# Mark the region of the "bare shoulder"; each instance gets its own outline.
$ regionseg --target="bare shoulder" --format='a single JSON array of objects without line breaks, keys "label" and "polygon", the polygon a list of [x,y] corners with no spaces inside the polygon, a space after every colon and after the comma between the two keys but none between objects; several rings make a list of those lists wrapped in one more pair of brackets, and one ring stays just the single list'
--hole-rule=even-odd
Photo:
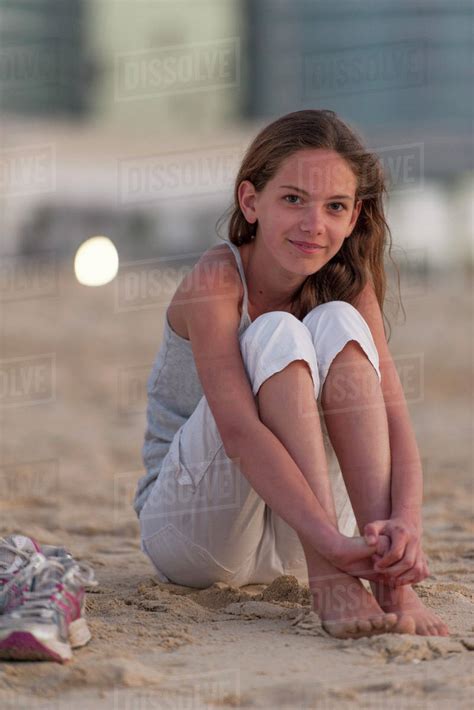
[{"label": "bare shoulder", "polygon": [[233,253],[224,245],[209,250],[203,255],[190,276],[189,288],[185,310],[185,319],[198,376],[204,393],[222,439],[227,456],[238,456],[240,442],[244,441],[248,431],[255,429],[259,421],[258,412],[251,385],[243,362],[238,333],[240,320],[239,299],[243,289]]},{"label": "bare shoulder", "polygon": [[238,314],[243,294],[243,288],[234,256],[228,246],[218,244],[205,251],[190,271],[186,274],[178,285],[167,310],[167,316],[170,327],[181,337],[190,341],[188,324],[191,307],[195,310],[197,305],[201,311],[209,305],[209,315],[212,315],[212,301],[219,300],[221,308],[226,308],[230,312],[235,309]]}]

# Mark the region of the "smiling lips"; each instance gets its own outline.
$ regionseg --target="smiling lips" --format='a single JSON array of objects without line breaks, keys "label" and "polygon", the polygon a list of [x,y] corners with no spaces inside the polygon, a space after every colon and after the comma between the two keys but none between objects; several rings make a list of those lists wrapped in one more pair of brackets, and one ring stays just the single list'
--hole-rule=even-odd
[{"label": "smiling lips", "polygon": [[289,240],[294,246],[305,253],[313,253],[324,248],[321,245],[303,242],[298,242]]}]

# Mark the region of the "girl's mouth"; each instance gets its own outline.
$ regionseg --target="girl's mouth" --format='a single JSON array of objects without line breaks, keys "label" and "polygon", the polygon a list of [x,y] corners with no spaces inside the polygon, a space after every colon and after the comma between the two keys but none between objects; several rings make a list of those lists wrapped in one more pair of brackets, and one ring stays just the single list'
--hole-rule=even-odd
[{"label": "girl's mouth", "polygon": [[291,244],[304,253],[308,254],[312,254],[325,248],[321,246],[316,244],[311,244],[289,240]]}]

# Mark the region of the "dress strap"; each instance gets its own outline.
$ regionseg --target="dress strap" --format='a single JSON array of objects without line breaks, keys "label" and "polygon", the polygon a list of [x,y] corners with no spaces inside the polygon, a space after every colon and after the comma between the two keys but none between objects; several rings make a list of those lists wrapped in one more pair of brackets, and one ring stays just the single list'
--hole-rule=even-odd
[{"label": "dress strap", "polygon": [[234,254],[237,264],[239,272],[243,285],[244,293],[243,297],[242,310],[242,318],[246,317],[248,322],[250,319],[248,312],[248,293],[244,270],[241,255],[238,247],[228,240],[222,240],[227,244]]}]

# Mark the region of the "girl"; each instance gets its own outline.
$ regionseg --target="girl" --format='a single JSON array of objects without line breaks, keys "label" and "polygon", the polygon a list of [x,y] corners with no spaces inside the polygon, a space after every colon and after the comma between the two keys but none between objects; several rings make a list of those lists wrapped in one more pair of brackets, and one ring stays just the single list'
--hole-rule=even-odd
[{"label": "girl", "polygon": [[[262,130],[249,146],[236,179],[228,240],[208,250],[179,285],[166,314],[163,343],[149,377],[147,424],[143,454],[147,473],[139,482],[134,506],[141,523],[142,547],[153,563],[162,581],[203,588],[220,580],[235,585],[270,582],[279,574],[292,574],[310,586],[314,608],[327,632],[337,637],[357,637],[386,632],[448,635],[447,625],[423,605],[411,586],[429,575],[421,544],[422,469],[403,391],[385,339],[382,311],[385,292],[384,255],[388,230],[383,211],[384,177],[377,157],[365,150],[358,136],[330,110],[303,110],[283,116]],[[360,581],[369,579],[372,593]],[[355,523],[363,537],[354,537]]]}]

